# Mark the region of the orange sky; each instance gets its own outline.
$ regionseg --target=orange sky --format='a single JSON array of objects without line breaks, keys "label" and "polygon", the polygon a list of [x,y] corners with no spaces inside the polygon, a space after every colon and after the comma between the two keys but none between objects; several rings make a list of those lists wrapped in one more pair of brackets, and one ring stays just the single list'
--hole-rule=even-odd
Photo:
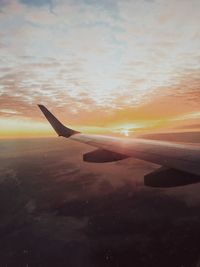
[{"label": "orange sky", "polygon": [[200,110],[199,106],[200,100],[200,2],[195,0],[159,1],[84,1],[14,0],[9,0],[1,4],[0,23],[0,138],[23,137],[56,136],[36,105],[43,104],[67,125],[84,132],[129,135],[157,131],[186,131],[199,129]]}]

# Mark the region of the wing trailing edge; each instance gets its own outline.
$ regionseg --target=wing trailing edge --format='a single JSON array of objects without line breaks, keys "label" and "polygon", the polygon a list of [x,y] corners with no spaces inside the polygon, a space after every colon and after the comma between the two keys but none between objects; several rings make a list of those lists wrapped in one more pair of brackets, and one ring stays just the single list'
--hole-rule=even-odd
[{"label": "wing trailing edge", "polygon": [[54,129],[58,135],[58,136],[62,136],[67,138],[75,134],[81,133],[80,132],[73,130],[63,125],[44,105],[38,105],[38,106],[46,118]]}]

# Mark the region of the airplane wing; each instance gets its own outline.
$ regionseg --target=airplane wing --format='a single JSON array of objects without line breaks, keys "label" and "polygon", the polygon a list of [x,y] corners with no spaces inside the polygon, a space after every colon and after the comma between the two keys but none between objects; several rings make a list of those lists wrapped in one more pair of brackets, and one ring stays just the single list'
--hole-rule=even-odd
[{"label": "airplane wing", "polygon": [[89,162],[94,162],[98,163],[109,162],[120,160],[130,157],[132,157],[151,162],[162,166],[161,168],[152,173],[145,175],[144,180],[145,185],[157,187],[167,187],[183,185],[200,182],[200,145],[177,143],[162,141],[143,139],[136,138],[128,139],[106,136],[101,135],[83,134],[66,127],[45,107],[42,105],[38,105],[41,110],[58,135],[83,143],[85,143],[96,148],[94,151],[87,153],[83,155],[83,160]]}]

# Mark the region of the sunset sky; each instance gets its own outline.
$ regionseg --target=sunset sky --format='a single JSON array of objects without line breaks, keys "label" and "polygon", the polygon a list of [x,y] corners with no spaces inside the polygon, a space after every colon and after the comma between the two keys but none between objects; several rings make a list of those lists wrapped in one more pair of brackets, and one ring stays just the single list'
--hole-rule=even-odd
[{"label": "sunset sky", "polygon": [[55,135],[38,108],[36,104],[44,104],[60,119],[67,125],[84,132],[116,134],[121,133],[125,135],[134,133],[171,130],[195,130],[200,129],[200,0],[101,0],[0,0],[0,138],[15,137],[47,136]]}]

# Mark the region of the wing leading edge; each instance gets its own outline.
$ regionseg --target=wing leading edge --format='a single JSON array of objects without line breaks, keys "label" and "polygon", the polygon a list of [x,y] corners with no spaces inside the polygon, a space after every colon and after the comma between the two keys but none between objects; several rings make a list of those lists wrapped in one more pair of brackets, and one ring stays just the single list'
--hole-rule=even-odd
[{"label": "wing leading edge", "polygon": [[[200,181],[200,145],[185,144],[143,139],[136,138],[130,139],[119,138],[99,135],[89,135],[78,132],[66,127],[46,108],[42,105],[39,105],[39,107],[47,119],[59,136],[63,136],[79,142],[87,144],[97,148],[91,156],[94,154],[96,158],[93,161],[90,156],[90,162],[108,162],[123,159],[129,157],[133,157],[160,165],[164,167],[168,170],[176,170],[167,172],[167,173],[171,178],[173,173],[177,178],[177,171],[180,171],[180,178],[184,172],[186,172],[188,178],[191,173],[196,179],[192,179],[187,178],[187,183],[186,182],[178,184],[176,182],[175,186],[184,184],[192,183]],[[150,181],[153,176],[147,176],[147,185],[150,185]],[[84,155],[84,159],[88,158],[88,156]],[[158,179],[158,175],[156,172],[156,179]],[[159,171],[159,175],[163,174]]]}]

